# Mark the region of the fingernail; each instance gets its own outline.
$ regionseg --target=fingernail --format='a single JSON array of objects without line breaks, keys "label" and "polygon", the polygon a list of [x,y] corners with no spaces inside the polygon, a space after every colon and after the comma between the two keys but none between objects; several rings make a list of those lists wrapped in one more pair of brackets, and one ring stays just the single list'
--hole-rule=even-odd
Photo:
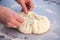
[{"label": "fingernail", "polygon": [[14,26],[14,28],[17,28],[17,26]]}]

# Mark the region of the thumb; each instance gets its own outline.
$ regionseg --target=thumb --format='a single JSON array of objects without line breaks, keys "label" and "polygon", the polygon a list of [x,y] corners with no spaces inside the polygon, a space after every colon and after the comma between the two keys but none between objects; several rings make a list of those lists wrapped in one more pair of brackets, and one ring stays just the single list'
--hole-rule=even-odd
[{"label": "thumb", "polygon": [[22,5],[22,12],[23,10],[26,14],[27,13],[27,9],[26,5]]},{"label": "thumb", "polygon": [[27,13],[27,8],[25,4],[25,1],[23,0],[15,0],[22,6],[22,10],[26,13]]}]

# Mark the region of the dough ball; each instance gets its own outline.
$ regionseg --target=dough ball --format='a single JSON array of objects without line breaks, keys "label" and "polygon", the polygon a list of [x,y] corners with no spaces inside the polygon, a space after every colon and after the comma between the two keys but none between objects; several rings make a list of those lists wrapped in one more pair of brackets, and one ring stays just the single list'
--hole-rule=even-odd
[{"label": "dough ball", "polygon": [[50,27],[50,22],[47,17],[38,15],[36,13],[32,12],[28,12],[28,14],[24,14],[24,12],[22,12],[18,14],[25,19],[24,23],[21,25],[20,26],[18,29],[19,31],[25,34],[32,34],[30,33],[37,34],[41,34],[47,32]]}]

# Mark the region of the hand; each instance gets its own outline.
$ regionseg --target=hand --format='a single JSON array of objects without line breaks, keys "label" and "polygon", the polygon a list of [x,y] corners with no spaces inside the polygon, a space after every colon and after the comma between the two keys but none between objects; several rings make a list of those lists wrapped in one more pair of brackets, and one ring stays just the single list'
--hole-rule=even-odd
[{"label": "hand", "polygon": [[[8,8],[2,7],[4,8],[0,9],[1,10],[0,13],[0,23],[1,23],[8,27],[16,28],[21,25],[24,21],[25,20],[16,13],[10,9]],[[2,12],[1,13],[1,11],[2,11]]]},{"label": "hand", "polygon": [[27,12],[28,11],[32,11],[34,7],[34,5],[32,1],[33,0],[16,0],[22,7],[22,12],[23,10],[26,14]]}]

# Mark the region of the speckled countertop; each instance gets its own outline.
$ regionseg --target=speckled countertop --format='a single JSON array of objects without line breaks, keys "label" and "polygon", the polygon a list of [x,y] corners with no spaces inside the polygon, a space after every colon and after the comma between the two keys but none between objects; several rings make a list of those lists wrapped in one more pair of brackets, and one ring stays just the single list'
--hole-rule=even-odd
[{"label": "speckled countertop", "polygon": [[[35,5],[34,12],[35,12],[40,15],[44,15],[44,16],[48,17],[49,21],[50,19],[51,25],[50,29],[47,33],[40,35],[36,35],[32,34],[28,35],[20,33],[17,29],[12,29],[4,27],[1,23],[0,26],[0,40],[60,40],[60,0],[33,0],[33,1]],[[21,6],[18,5],[20,4],[18,4],[13,0],[2,0],[1,2],[0,0],[0,5],[2,5],[10,8],[16,12],[19,12],[21,10]]]}]

